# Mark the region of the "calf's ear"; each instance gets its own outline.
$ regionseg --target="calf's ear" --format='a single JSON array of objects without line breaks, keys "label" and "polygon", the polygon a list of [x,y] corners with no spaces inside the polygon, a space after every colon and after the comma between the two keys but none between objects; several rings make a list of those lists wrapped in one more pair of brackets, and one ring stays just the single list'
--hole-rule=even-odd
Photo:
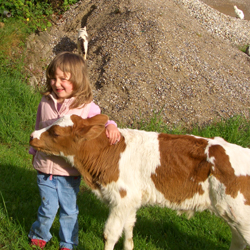
[{"label": "calf's ear", "polygon": [[103,132],[105,128],[105,124],[106,124],[108,120],[108,116],[100,114],[97,115],[87,119],[84,119],[76,115],[72,115],[71,118],[74,124],[74,129],[73,129],[75,134],[78,138],[79,139],[91,140],[97,137]]},{"label": "calf's ear", "polygon": [[71,115],[71,119],[75,125],[76,126],[82,126],[99,125],[105,125],[109,119],[107,115],[99,114],[90,118],[84,119],[81,117],[77,115]]},{"label": "calf's ear", "polygon": [[93,139],[99,136],[105,129],[105,125],[93,125],[95,126],[90,126],[88,131],[87,132],[85,136],[86,139],[89,140]]},{"label": "calf's ear", "polygon": [[107,115],[99,114],[97,115],[87,119],[86,121],[88,122],[88,125],[104,125],[106,124],[108,120],[108,116]]},{"label": "calf's ear", "polygon": [[95,125],[91,126],[87,126],[80,128],[76,129],[75,133],[77,136],[79,138],[87,140],[91,140],[97,138],[105,129],[105,125]]}]

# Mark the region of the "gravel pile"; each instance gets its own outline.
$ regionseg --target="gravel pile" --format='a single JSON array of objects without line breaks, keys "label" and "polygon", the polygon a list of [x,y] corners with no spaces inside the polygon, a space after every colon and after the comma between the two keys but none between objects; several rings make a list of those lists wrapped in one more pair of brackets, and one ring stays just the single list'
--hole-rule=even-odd
[{"label": "gravel pile", "polygon": [[93,88],[95,102],[102,108],[102,112],[108,115],[117,122],[128,126],[143,119],[148,120],[156,113],[160,113],[165,123],[170,125],[190,127],[194,124],[204,124],[221,117],[227,118],[236,114],[242,114],[248,117],[250,103],[249,80],[250,76],[249,57],[236,47],[250,43],[249,22],[224,15],[198,0],[139,0],[135,1],[123,0],[106,1],[94,0],[89,0],[76,3],[60,20],[54,20],[55,24],[50,31],[31,36],[27,43],[28,52],[27,64],[30,69],[33,84],[44,84],[44,72],[40,70],[60,51],[66,50],[76,52],[77,29],[86,25],[90,37],[88,59],[89,73]]},{"label": "gravel pile", "polygon": [[182,4],[186,10],[187,8],[188,13],[198,21],[206,31],[233,44],[238,45],[245,45],[250,43],[250,21],[246,20],[240,20],[230,16],[222,13],[212,8],[206,4],[201,1],[197,0],[173,0],[178,4]]}]

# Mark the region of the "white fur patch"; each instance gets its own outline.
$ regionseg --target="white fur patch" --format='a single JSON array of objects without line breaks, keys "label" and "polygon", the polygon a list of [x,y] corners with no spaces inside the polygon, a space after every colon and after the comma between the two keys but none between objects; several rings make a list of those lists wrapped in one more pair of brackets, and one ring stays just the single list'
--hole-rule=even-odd
[{"label": "white fur patch", "polygon": [[70,116],[72,115],[68,115],[64,116],[60,118],[51,125],[45,128],[38,130],[37,130],[32,133],[32,137],[38,139],[40,139],[41,134],[46,131],[51,127],[55,125],[59,125],[61,127],[73,126],[74,124],[71,119]]},{"label": "white fur patch", "polygon": [[76,156],[72,155],[65,156],[63,152],[60,152],[60,156],[62,157],[68,162],[72,165],[73,168],[74,166],[74,157]]},{"label": "white fur patch", "polygon": [[248,227],[250,227],[250,223],[246,219],[250,213],[250,206],[245,205],[245,201],[246,201],[244,196],[242,193],[238,192],[237,196],[234,198],[230,195],[226,194],[226,188],[224,184],[220,182],[217,178],[211,176],[210,181],[210,185],[212,189],[210,193],[214,211],[213,211],[216,215],[220,216],[226,220],[229,224],[233,221],[237,222],[240,225],[244,225],[248,224]]},{"label": "white fur patch", "polygon": [[208,141],[208,145],[205,151],[208,157],[208,161],[212,163],[214,163],[214,157],[209,157],[208,152],[209,154],[209,148],[213,145],[219,145],[224,148],[225,151],[229,158],[229,160],[233,169],[234,169],[236,177],[237,176],[243,176],[250,175],[250,149],[248,148],[244,148],[235,144],[232,144],[219,137],[215,137],[214,139],[207,139]]},{"label": "white fur patch", "polygon": [[[109,184],[106,189],[107,193],[107,197],[113,202],[127,201],[129,206],[136,207],[140,207],[141,203],[146,204],[150,199],[157,200],[157,197],[155,197],[155,186],[151,178],[150,179],[152,173],[155,173],[155,169],[160,165],[160,157],[159,146],[158,133],[154,132],[147,132],[138,130],[124,129],[118,129],[125,138],[126,149],[121,155],[119,165],[120,176],[117,183]],[[126,190],[126,196],[121,199],[119,192],[120,189]],[[116,189],[116,197],[109,197],[111,195],[114,188]],[[132,200],[133,204],[130,204]],[[143,200],[139,198],[140,196]]]}]

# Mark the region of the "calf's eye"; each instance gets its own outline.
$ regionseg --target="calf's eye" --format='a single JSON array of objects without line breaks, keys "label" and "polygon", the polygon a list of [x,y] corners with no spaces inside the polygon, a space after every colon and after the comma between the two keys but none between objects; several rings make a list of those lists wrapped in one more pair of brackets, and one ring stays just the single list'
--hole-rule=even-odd
[{"label": "calf's eye", "polygon": [[49,135],[52,137],[58,137],[60,135],[55,132],[56,131],[51,130],[50,132],[49,130]]}]

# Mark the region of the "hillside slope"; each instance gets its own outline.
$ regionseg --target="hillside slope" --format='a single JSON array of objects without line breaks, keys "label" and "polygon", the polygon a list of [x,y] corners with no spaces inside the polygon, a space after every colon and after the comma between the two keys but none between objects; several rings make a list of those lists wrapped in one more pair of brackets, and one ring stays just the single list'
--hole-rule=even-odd
[{"label": "hillside slope", "polygon": [[76,52],[77,29],[86,25],[90,37],[88,57],[89,75],[93,86],[95,102],[100,105],[103,113],[107,114],[116,121],[128,125],[141,119],[148,119],[156,112],[161,111],[161,115],[166,123],[182,125],[188,127],[194,123],[203,124],[221,116],[226,118],[236,114],[243,114],[248,117],[250,102],[250,60],[248,56],[239,50],[237,46],[243,46],[250,42],[250,22],[246,20],[238,20],[218,12],[198,0],[112,0],[86,0],[75,5],[59,20],[55,20],[55,24],[50,31],[31,36],[27,43],[27,63],[31,71],[33,81],[41,84],[44,80],[44,72],[40,70],[59,52],[65,50]]}]

